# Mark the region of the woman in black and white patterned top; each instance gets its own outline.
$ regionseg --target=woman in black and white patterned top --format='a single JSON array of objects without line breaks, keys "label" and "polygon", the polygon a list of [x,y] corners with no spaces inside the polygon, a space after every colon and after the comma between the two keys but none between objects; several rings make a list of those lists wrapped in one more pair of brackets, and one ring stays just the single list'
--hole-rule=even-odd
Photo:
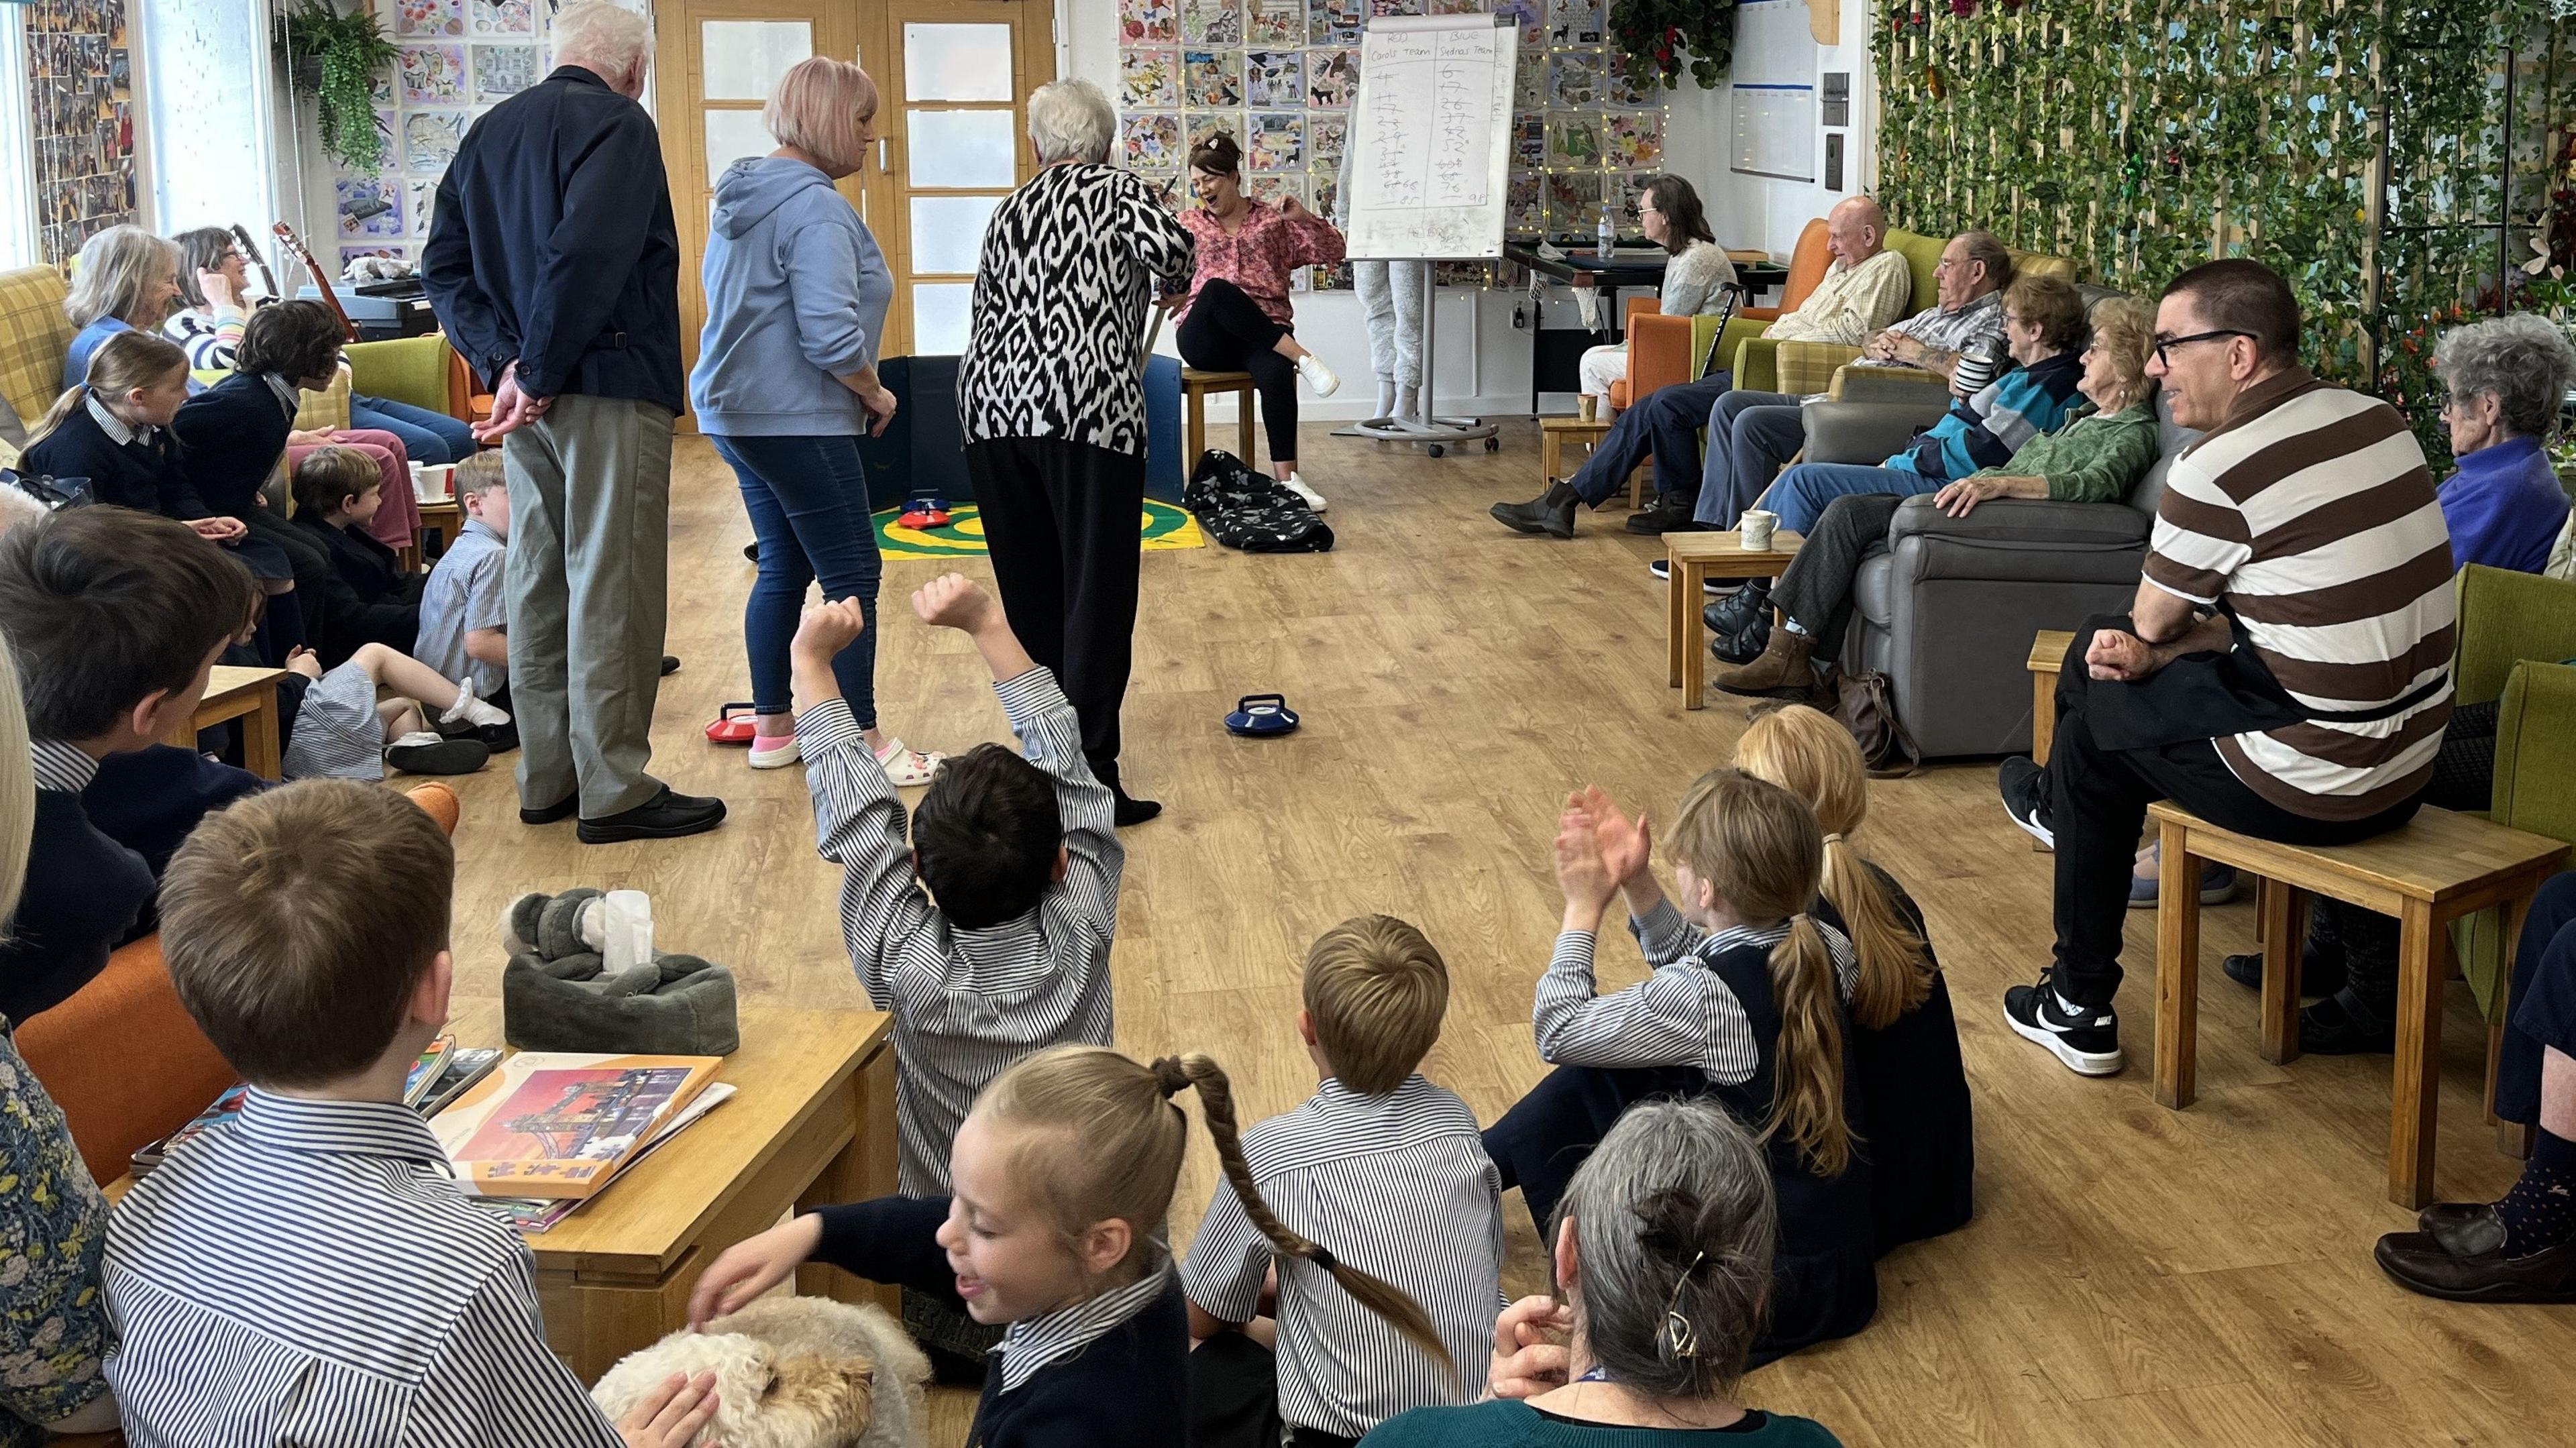
[{"label": "woman in black and white patterned top", "polygon": [[986,233],[973,294],[971,336],[957,382],[967,464],[1005,612],[1033,658],[1055,673],[1075,707],[1091,772],[1116,793],[1116,822],[1122,826],[1153,818],[1160,806],[1128,796],[1118,773],[1119,714],[1131,666],[1146,451],[1145,406],[1137,358],[1151,297],[1185,288],[1194,271],[1194,243],[1151,184],[1106,163],[1118,132],[1115,112],[1096,84],[1070,79],[1041,86],[1028,100],[1029,134],[1042,169],[995,210]]}]

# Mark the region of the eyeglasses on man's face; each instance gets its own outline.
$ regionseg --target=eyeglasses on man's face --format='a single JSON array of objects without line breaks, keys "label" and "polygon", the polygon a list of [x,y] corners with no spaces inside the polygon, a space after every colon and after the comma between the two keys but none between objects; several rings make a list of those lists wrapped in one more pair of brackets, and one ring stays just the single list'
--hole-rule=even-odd
[{"label": "eyeglasses on man's face", "polygon": [[2172,349],[2199,343],[2238,337],[2250,338],[2255,334],[2235,329],[2218,329],[2180,337],[2157,337],[2152,345],[2159,364],[2169,369],[2172,365],[2170,353]]}]

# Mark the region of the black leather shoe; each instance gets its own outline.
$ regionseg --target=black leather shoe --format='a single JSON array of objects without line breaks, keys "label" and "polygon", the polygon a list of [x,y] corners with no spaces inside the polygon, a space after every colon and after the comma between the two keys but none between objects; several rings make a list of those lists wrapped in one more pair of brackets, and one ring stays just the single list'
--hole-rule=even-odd
[{"label": "black leather shoe", "polygon": [[1627,532],[1647,536],[1658,536],[1667,532],[1689,530],[1696,499],[1682,499],[1672,494],[1659,494],[1653,506],[1648,509],[1630,514],[1624,525]]},{"label": "black leather shoe", "polygon": [[2429,1231],[2388,1234],[2377,1243],[2373,1256],[2385,1274],[2400,1286],[2423,1295],[2454,1301],[2502,1303],[2576,1303],[2576,1244],[2563,1244],[2513,1259],[2502,1255],[2507,1232],[2490,1205],[2480,1205],[2471,1215]]},{"label": "black leather shoe", "polygon": [[544,825],[554,823],[573,816],[578,808],[579,798],[577,791],[551,806],[532,808],[523,805],[519,811],[519,818],[524,825]]},{"label": "black leather shoe", "polygon": [[506,753],[518,749],[520,741],[515,722],[499,724],[475,726],[474,737],[482,743],[490,754]]},{"label": "black leather shoe", "polygon": [[481,741],[471,738],[443,738],[424,732],[388,746],[383,752],[383,761],[387,767],[408,773],[433,776],[470,774],[483,768],[489,757],[489,750]]},{"label": "black leather shoe", "polygon": [[2419,1230],[2430,1233],[2463,1227],[2480,1215],[2492,1211],[2492,1202],[2470,1203],[2435,1203],[2421,1210],[2418,1217]]},{"label": "black leather shoe", "polygon": [[661,656],[660,665],[660,674],[666,677],[676,673],[681,667],[681,661],[678,656],[665,654]]},{"label": "black leather shoe", "polygon": [[[2343,989],[2348,978],[2341,950],[2321,951],[2311,944],[2304,948],[2299,975],[2300,991],[2303,997],[2329,996]],[[2229,955],[2223,959],[2222,969],[2229,978],[2250,988],[2260,989],[2263,977],[2263,955],[2257,952]]]},{"label": "black leather shoe", "polygon": [[1114,792],[1113,809],[1114,827],[1123,828],[1150,821],[1162,813],[1163,805],[1157,801],[1139,799],[1129,796],[1122,789]]},{"label": "black leather shoe", "polygon": [[2395,1046],[2394,1018],[2362,1003],[2348,986],[2302,1009],[2299,1019],[2299,1040],[2302,1053],[2323,1055],[2391,1053]]},{"label": "black leather shoe", "polygon": [[594,844],[684,837],[715,829],[726,817],[726,806],[720,798],[681,795],[667,786],[643,805],[610,816],[581,819],[576,830],[582,843]]},{"label": "black leather shoe", "polygon": [[1568,483],[1550,478],[1546,493],[1527,503],[1497,503],[1490,510],[1490,516],[1515,531],[1527,534],[1544,534],[1561,539],[1570,539],[1575,536],[1574,514],[1581,497]]},{"label": "black leather shoe", "polygon": [[1761,656],[1768,648],[1773,625],[1766,611],[1737,632],[1721,635],[1712,641],[1711,652],[1717,659],[1730,665],[1744,665]]},{"label": "black leather shoe", "polygon": [[1747,580],[1730,596],[1712,606],[1706,617],[1711,629],[1724,634],[1739,634],[1756,619],[1768,622],[1771,612],[1771,582],[1766,579]]}]

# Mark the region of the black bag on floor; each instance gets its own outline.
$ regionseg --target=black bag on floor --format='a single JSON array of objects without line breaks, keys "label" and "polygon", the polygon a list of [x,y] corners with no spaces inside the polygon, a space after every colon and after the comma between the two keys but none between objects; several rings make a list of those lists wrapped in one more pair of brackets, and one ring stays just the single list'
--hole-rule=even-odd
[{"label": "black bag on floor", "polygon": [[1184,489],[1183,504],[1220,544],[1248,552],[1276,553],[1329,551],[1335,542],[1332,530],[1298,496],[1267,475],[1252,470],[1244,461],[1223,450],[1209,449],[1200,456]]}]

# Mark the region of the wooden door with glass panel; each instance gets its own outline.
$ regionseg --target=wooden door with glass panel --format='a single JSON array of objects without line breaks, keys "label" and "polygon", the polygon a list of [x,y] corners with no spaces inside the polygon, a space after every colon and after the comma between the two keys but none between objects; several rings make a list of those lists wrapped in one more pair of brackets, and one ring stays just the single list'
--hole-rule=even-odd
[{"label": "wooden door with glass panel", "polygon": [[869,219],[897,284],[886,355],[952,355],[965,351],[972,281],[987,224],[997,204],[1033,173],[1034,157],[1025,138],[1025,102],[1030,90],[1054,78],[1053,9],[1049,0],[895,0],[881,7],[882,25],[874,39],[862,37],[863,61],[883,97],[876,125],[884,164],[866,179],[876,202]]}]

